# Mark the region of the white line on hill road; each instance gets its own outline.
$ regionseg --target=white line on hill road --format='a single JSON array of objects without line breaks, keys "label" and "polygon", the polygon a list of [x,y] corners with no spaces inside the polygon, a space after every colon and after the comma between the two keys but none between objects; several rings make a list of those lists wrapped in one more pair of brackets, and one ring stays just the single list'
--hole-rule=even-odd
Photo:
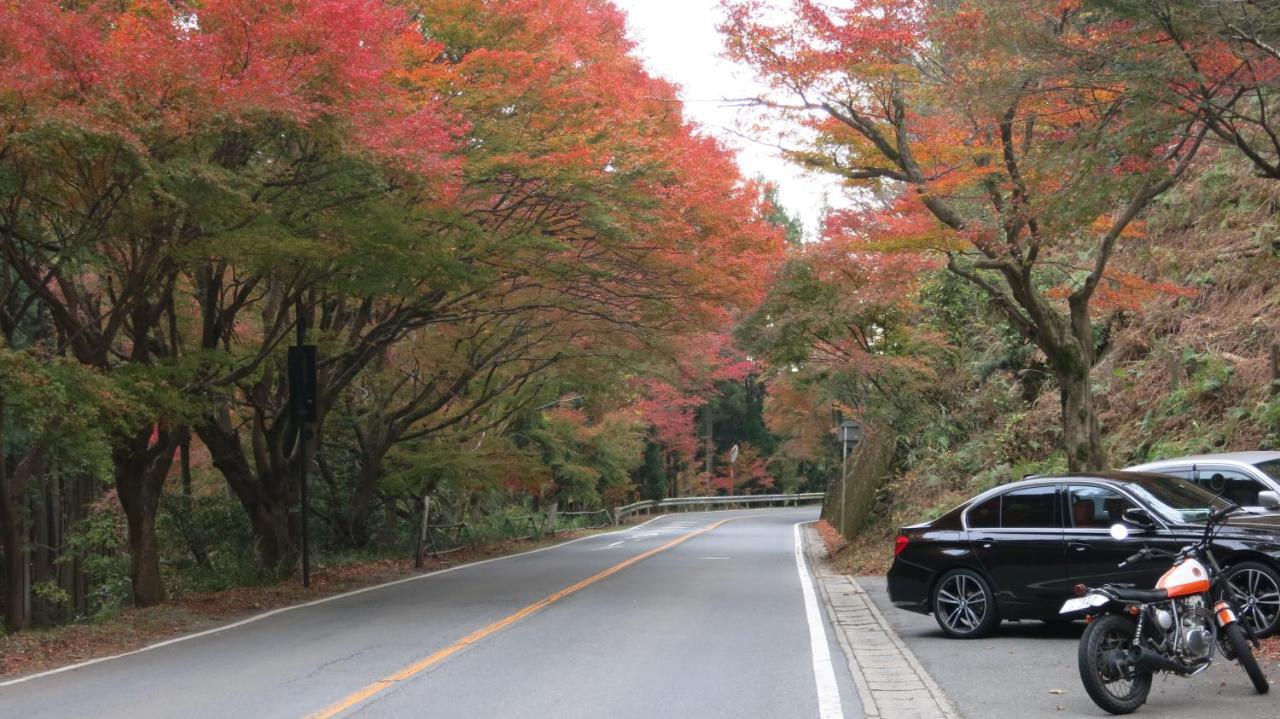
[{"label": "white line on hill road", "polygon": [[821,611],[804,556],[804,547],[801,535],[801,526],[810,522],[801,522],[793,525],[795,559],[805,603],[805,612],[809,631],[813,666],[818,698],[818,714],[820,719],[844,719],[839,691],[831,661],[830,654]]}]

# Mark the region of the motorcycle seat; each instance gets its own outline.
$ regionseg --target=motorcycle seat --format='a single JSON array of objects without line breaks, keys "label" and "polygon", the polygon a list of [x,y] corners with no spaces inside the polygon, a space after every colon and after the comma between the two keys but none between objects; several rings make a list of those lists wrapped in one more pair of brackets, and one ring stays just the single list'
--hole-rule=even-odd
[{"label": "motorcycle seat", "polygon": [[1169,597],[1166,589],[1141,589],[1130,587],[1120,587],[1112,585],[1105,585],[1104,589],[1121,601],[1134,602],[1145,604],[1166,601]]}]

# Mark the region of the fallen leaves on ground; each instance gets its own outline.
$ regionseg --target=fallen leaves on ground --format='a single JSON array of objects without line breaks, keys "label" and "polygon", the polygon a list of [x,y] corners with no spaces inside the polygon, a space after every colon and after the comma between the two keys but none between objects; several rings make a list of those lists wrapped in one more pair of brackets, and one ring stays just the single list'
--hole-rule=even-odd
[{"label": "fallen leaves on ground", "polygon": [[1261,647],[1257,652],[1258,656],[1265,659],[1275,661],[1280,661],[1280,636],[1276,636],[1261,641]]},{"label": "fallen leaves on ground", "polygon": [[842,536],[838,530],[825,519],[820,519],[816,525],[818,533],[826,549],[826,556],[830,557],[835,555],[848,544],[848,541]]}]

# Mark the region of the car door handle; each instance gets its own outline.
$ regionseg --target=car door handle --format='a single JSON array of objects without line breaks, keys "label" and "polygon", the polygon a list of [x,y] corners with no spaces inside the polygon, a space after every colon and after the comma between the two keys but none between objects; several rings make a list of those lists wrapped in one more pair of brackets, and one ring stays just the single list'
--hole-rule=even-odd
[{"label": "car door handle", "polygon": [[1076,551],[1086,551],[1092,548],[1091,544],[1080,542],[1069,542],[1068,547]]},{"label": "car door handle", "polygon": [[991,537],[982,537],[977,540],[984,549],[990,548],[994,545],[996,540]]}]

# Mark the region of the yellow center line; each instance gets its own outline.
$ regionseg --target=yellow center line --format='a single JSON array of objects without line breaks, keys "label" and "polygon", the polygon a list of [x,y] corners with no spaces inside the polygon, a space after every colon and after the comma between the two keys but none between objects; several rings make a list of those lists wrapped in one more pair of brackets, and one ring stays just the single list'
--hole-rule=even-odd
[{"label": "yellow center line", "polygon": [[316,713],[309,715],[308,719],[330,719],[385,690],[424,671],[468,646],[477,642],[564,598],[652,556],[672,548],[690,539],[715,529],[736,518],[730,518],[719,521],[628,559],[531,604],[503,619],[490,624],[467,635],[444,648],[356,691]]}]

